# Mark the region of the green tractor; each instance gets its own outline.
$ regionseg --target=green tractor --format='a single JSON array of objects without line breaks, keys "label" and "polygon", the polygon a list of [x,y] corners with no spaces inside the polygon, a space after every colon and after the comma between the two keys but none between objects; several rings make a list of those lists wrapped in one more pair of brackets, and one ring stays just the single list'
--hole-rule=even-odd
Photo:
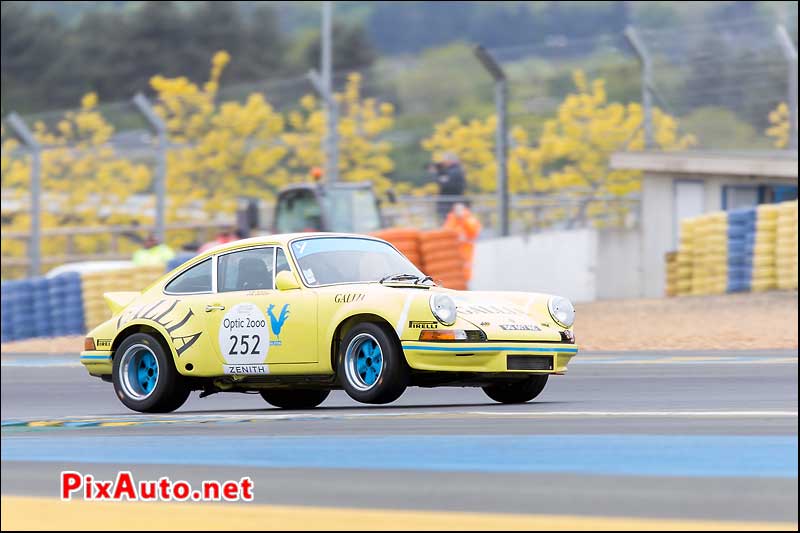
[{"label": "green tractor", "polygon": [[[380,201],[374,193],[371,182],[337,182],[333,183],[314,182],[291,185],[281,190],[278,195],[274,213],[273,232],[278,233],[289,233],[315,231],[353,233],[368,233],[381,229],[384,225],[380,210]],[[389,200],[393,202],[393,195],[389,194]]]}]

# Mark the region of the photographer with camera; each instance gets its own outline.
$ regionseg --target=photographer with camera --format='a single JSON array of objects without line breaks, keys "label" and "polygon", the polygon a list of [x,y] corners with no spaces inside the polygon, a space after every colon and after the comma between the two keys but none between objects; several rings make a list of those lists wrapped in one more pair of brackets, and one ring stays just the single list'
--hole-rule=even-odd
[{"label": "photographer with camera", "polygon": [[445,196],[437,201],[437,213],[440,223],[444,221],[455,203],[462,201],[462,197],[465,191],[466,183],[466,177],[462,166],[457,156],[454,153],[448,152],[443,154],[440,161],[435,161],[428,165],[428,170],[438,184],[440,196]]}]

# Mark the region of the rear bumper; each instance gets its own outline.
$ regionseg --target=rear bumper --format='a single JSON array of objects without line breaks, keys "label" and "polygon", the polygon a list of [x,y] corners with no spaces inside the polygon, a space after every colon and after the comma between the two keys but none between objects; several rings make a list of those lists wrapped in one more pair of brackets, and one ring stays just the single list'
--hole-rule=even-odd
[{"label": "rear bumper", "polygon": [[[578,350],[577,346],[572,344],[542,343],[487,342],[479,343],[405,341],[401,343],[408,363],[412,369],[429,371],[535,373],[562,373],[566,371],[568,363]],[[548,358],[552,360],[550,365],[539,365],[540,361],[545,363]],[[531,364],[524,364],[527,358]],[[510,357],[513,362],[509,366]]]},{"label": "rear bumper", "polygon": [[112,351],[97,350],[92,351],[83,351],[80,355],[80,361],[86,368],[89,373],[96,376],[111,374],[112,372]]}]

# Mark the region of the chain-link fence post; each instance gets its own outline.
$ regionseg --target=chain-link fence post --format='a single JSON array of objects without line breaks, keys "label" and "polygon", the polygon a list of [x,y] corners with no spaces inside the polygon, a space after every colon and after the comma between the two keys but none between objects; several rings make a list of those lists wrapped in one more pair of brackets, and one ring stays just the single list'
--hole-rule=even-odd
[{"label": "chain-link fence post", "polygon": [[335,102],[332,77],[333,65],[333,50],[332,21],[333,1],[322,1],[321,53],[322,91],[326,114],[325,155],[325,178],[330,182],[338,182],[338,108]]},{"label": "chain-link fence post", "polygon": [[42,147],[31,130],[19,115],[13,112],[6,118],[9,126],[14,134],[22,144],[26,146],[31,156],[30,183],[30,233],[28,245],[29,267],[29,273],[30,277],[39,276],[41,269],[41,155]]},{"label": "chain-link fence post", "polygon": [[147,98],[141,93],[137,93],[132,100],[134,104],[156,134],[158,139],[157,160],[154,185],[156,196],[155,231],[157,239],[162,243],[166,242],[165,223],[166,201],[166,174],[168,142],[166,126],[162,118],[157,114]]},{"label": "chain-link fence post", "polygon": [[475,55],[494,80],[494,93],[497,119],[496,140],[497,183],[500,236],[509,236],[509,191],[507,169],[508,143],[507,108],[507,99],[508,93],[507,78],[501,67],[485,48],[477,46],[474,50]]},{"label": "chain-link fence post", "polygon": [[789,108],[789,135],[787,147],[794,150],[798,149],[798,104],[797,100],[798,86],[797,69],[798,71],[798,57],[796,47],[786,29],[783,25],[776,26],[776,35],[788,64],[787,104]]},{"label": "chain-link fence post", "polygon": [[653,124],[653,97],[652,60],[637,31],[633,26],[627,26],[624,33],[635,52],[639,60],[642,70],[642,102],[644,118],[645,149],[655,148]]},{"label": "chain-link fence post", "polygon": [[312,69],[308,72],[307,77],[318,94],[323,100],[327,114],[327,123],[334,126],[327,130],[324,142],[326,168],[325,173],[325,179],[330,182],[338,181],[338,125],[339,107],[332,93],[326,92],[326,86],[324,80],[316,70]]}]

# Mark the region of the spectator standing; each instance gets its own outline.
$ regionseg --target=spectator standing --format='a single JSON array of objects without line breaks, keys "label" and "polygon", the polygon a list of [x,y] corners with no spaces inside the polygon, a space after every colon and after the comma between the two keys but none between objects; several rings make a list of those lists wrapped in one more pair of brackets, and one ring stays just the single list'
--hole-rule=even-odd
[{"label": "spectator standing", "polygon": [[155,235],[151,233],[144,242],[143,247],[134,253],[132,259],[135,265],[140,266],[165,264],[170,260],[175,257],[175,253],[168,245],[159,242]]},{"label": "spectator standing", "polygon": [[447,217],[444,224],[444,229],[454,230],[458,235],[460,243],[459,250],[463,259],[465,280],[468,281],[472,278],[472,267],[474,252],[474,243],[480,233],[482,226],[480,222],[468,208],[464,203],[456,202]]},{"label": "spectator standing", "polygon": [[228,228],[225,228],[219,233],[215,239],[204,244],[199,248],[197,253],[201,253],[220,244],[224,244],[244,238],[244,235],[240,229],[232,227]]},{"label": "spectator standing", "polygon": [[434,167],[436,172],[436,180],[439,187],[439,195],[451,197],[440,199],[437,203],[437,213],[440,221],[445,219],[451,211],[455,203],[463,201],[461,198],[451,198],[463,196],[466,188],[466,177],[462,166],[458,158],[455,154],[449,152],[444,154],[440,162],[435,163]]}]

